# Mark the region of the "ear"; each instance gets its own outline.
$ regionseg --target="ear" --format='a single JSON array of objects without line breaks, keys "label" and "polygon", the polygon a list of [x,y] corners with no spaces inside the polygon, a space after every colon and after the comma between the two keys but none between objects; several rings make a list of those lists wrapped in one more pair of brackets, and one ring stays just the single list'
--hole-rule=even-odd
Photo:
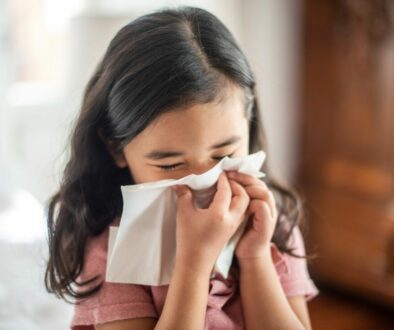
[{"label": "ear", "polygon": [[127,160],[125,159],[123,151],[118,151],[117,148],[117,142],[112,140],[108,140],[104,138],[101,132],[96,133],[105,146],[107,150],[113,159],[115,163],[116,167],[123,168],[127,167]]}]

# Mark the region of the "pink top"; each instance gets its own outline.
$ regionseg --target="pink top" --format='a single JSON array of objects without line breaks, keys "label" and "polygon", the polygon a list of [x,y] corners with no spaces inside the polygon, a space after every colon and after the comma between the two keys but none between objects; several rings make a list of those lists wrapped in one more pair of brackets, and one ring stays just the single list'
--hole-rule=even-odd
[{"label": "pink top", "polygon": [[[104,282],[102,287],[97,294],[80,301],[75,306],[74,315],[71,325],[71,330],[94,330],[94,325],[111,321],[145,317],[159,318],[163,308],[169,285],[153,286]],[[244,329],[240,296],[236,274],[232,268],[227,279],[223,278],[219,273],[215,273],[215,277],[210,280],[209,293],[205,324],[205,330],[234,329]],[[319,292],[309,276],[305,259],[295,258],[280,252],[274,243],[271,243],[271,251],[273,259],[284,293],[289,296],[305,295],[307,301],[315,297]],[[85,253],[85,266],[80,276],[81,280],[89,278],[95,275],[99,275],[102,281],[105,277],[109,226],[102,234],[88,240]],[[304,243],[299,227],[295,227],[291,240],[292,245],[296,248],[294,252],[301,255],[305,254]],[[116,225],[120,222],[117,217],[111,225]]]}]

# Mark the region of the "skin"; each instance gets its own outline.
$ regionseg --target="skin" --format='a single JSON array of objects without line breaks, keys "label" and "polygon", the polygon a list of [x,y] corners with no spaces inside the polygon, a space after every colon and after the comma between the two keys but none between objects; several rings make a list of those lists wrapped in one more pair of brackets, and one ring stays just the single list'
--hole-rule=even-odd
[{"label": "skin", "polygon": [[[96,326],[96,329],[184,329],[202,329],[204,325],[208,293],[210,272],[223,247],[243,221],[248,221],[248,225],[235,250],[241,269],[241,295],[245,321],[247,329],[271,328],[296,329],[311,328],[304,296],[286,297],[280,285],[270,254],[270,241],[272,237],[277,217],[277,212],[273,195],[262,181],[248,175],[231,172],[223,172],[219,178],[216,195],[208,209],[197,209],[193,203],[190,189],[186,186],[173,187],[178,199],[177,228],[176,238],[177,242],[176,262],[163,311],[157,323],[154,319],[144,318],[112,322]],[[232,85],[227,88],[225,96],[221,102],[194,105],[185,109],[168,112],[159,116],[124,148],[122,153],[117,153],[108,144],[108,149],[112,155],[117,166],[122,168],[128,167],[135,183],[151,182],[166,179],[177,179],[193,173],[199,174],[207,171],[226,155],[234,157],[247,155],[249,140],[248,122],[244,114],[243,94],[241,89]],[[177,153],[166,157],[156,158],[148,157],[155,151]],[[193,282],[193,287],[187,284]]]}]

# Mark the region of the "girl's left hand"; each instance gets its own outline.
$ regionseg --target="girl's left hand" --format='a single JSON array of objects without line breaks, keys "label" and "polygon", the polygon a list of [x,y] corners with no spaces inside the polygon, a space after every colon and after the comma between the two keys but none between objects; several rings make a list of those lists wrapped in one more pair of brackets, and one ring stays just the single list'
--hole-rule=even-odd
[{"label": "girl's left hand", "polygon": [[251,199],[247,210],[246,217],[247,224],[244,232],[236,247],[235,252],[237,258],[240,263],[254,259],[265,257],[270,253],[270,244],[276,225],[278,215],[273,194],[267,187],[265,183],[257,178],[246,174],[230,170],[227,174],[230,180],[233,180],[244,188]]}]

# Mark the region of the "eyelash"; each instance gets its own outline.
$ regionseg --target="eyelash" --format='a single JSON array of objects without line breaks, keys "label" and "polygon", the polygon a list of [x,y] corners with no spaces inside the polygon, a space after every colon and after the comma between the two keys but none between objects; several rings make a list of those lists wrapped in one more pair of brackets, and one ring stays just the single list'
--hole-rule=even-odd
[{"label": "eyelash", "polygon": [[[173,170],[180,165],[182,164],[180,163],[176,163],[178,164],[166,165],[158,165],[158,167],[165,171],[169,171]],[[234,154],[232,152],[232,154],[221,156],[223,157],[212,157],[217,160],[221,160],[223,158],[227,156],[230,157]]]}]

